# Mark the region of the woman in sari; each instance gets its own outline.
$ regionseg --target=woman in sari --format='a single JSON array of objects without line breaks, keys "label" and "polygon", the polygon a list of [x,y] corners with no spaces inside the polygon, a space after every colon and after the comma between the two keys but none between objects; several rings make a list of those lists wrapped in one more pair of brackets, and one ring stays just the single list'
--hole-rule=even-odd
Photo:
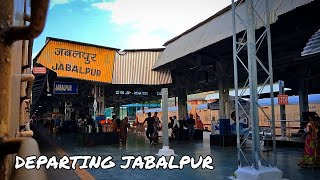
[{"label": "woman in sari", "polygon": [[304,156],[302,161],[298,164],[299,166],[304,168],[313,167],[319,165],[318,158],[318,154],[317,156],[318,150],[318,139],[317,135],[318,131],[316,124],[314,120],[310,115],[308,118],[309,121],[306,127],[306,136],[304,152]]},{"label": "woman in sari", "polygon": [[157,112],[155,112],[153,117],[155,120],[154,125],[154,129],[153,136],[154,142],[151,144],[157,144],[159,141],[159,132],[161,129],[161,122],[159,118],[157,116]]},{"label": "woman in sari", "polygon": [[122,122],[120,126],[120,135],[119,133],[120,137],[120,141],[122,142],[126,142],[127,138],[127,134],[128,122],[128,117],[125,117]]}]

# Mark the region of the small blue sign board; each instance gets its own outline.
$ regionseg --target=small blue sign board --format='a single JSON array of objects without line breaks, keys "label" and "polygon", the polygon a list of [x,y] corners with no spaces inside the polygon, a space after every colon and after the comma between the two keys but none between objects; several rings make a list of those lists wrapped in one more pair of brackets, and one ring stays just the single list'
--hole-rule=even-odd
[{"label": "small blue sign board", "polygon": [[54,95],[55,94],[78,94],[78,84],[74,82],[56,82],[55,80],[53,90]]},{"label": "small blue sign board", "polygon": [[112,116],[112,112],[113,112],[112,108],[106,108],[105,110],[105,114],[106,118],[111,118]]}]

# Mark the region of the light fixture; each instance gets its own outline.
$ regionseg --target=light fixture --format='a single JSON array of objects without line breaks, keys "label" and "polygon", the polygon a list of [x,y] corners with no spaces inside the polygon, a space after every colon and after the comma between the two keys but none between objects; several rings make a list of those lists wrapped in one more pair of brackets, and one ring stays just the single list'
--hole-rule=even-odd
[{"label": "light fixture", "polygon": [[43,106],[39,105],[40,108]]},{"label": "light fixture", "polygon": [[48,93],[47,96],[52,96],[52,94],[50,93]]}]

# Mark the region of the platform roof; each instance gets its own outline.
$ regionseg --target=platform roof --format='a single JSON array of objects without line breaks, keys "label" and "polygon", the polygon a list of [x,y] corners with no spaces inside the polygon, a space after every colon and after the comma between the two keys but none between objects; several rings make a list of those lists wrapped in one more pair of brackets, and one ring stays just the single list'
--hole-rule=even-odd
[{"label": "platform roof", "polygon": [[306,45],[306,46],[301,54],[302,56],[306,56],[315,54],[320,53],[320,28],[310,39]]},{"label": "platform roof", "polygon": [[[198,25],[166,43],[166,48],[153,67],[155,69],[162,67],[170,67],[174,83],[176,87],[182,87],[188,89],[188,94],[216,90],[218,89],[217,76],[217,62],[225,67],[223,75],[229,78],[230,88],[233,88],[233,59],[232,36],[232,20],[230,7],[228,7]],[[271,0],[271,7],[276,14],[272,14],[271,34],[272,40],[273,70],[274,82],[281,80],[285,81],[285,86],[292,89],[289,95],[298,94],[299,85],[298,80],[303,77],[308,80],[308,87],[309,93],[320,93],[320,74],[318,70],[320,68],[319,53],[301,57],[301,53],[311,37],[320,29],[320,23],[313,18],[320,16],[319,6],[320,1],[316,1],[308,0],[304,1],[296,0],[285,0],[281,1]],[[267,51],[267,44],[265,40],[261,45],[257,55],[265,66],[268,64]],[[248,76],[246,70],[238,64],[239,82],[240,87],[244,85]],[[258,65],[258,84],[262,84],[266,80],[267,75],[262,68]],[[259,22],[256,31],[256,39],[266,30]],[[244,64],[247,65],[247,51],[239,52],[239,57],[244,60]],[[240,24],[236,38],[241,38],[245,32],[243,30]],[[263,14],[263,8],[266,1],[259,1],[259,12]],[[239,5],[238,13],[243,13],[244,4]]]},{"label": "platform roof", "polygon": [[[209,18],[190,29],[178,36],[170,40],[163,45],[167,47],[162,54],[153,67],[155,69],[166,64],[176,60],[189,54],[197,51],[222,40],[232,36],[233,32],[232,23],[232,14],[231,5],[230,5]],[[314,0],[269,0],[270,4],[271,19],[270,21],[271,25],[277,21],[278,17],[299,7],[312,2]],[[259,16],[255,14],[255,22],[257,22],[256,29],[260,28],[264,25],[259,18],[264,16],[262,15],[266,13],[266,6],[264,1],[254,0],[254,3],[256,6],[255,10]],[[246,3],[242,3],[238,5],[236,12],[241,17],[245,17],[246,11]],[[237,27],[236,31],[237,33],[241,32],[245,30],[245,26],[241,21],[237,21]]]}]

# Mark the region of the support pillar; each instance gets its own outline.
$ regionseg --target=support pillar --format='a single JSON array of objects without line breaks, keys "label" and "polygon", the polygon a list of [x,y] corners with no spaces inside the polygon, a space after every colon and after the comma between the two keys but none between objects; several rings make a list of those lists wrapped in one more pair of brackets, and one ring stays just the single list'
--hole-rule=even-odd
[{"label": "support pillar", "polygon": [[187,103],[187,92],[185,88],[179,88],[178,91],[178,119],[181,120],[184,118],[186,118],[188,110]]},{"label": "support pillar", "polygon": [[[299,80],[299,104],[300,118],[300,122],[302,121],[304,120],[303,117],[304,119],[303,115],[303,112],[308,112],[309,109],[308,104],[308,89],[307,80],[303,78],[302,78],[300,79]],[[302,124],[300,123],[300,124],[302,128]]]},{"label": "support pillar", "polygon": [[254,10],[254,5],[253,0],[248,0],[247,2],[246,0],[247,12],[247,42],[248,64],[249,74],[250,96],[250,105],[251,109],[252,127],[252,137],[253,141],[252,146],[252,153],[253,167],[257,170],[260,168],[261,164],[259,153],[260,151],[260,145],[259,128],[259,124],[258,107],[256,103],[258,99],[257,84],[257,72],[256,49],[255,27]]},{"label": "support pillar", "polygon": [[[275,167],[261,165],[260,154],[259,120],[258,111],[258,105],[257,101],[258,96],[257,87],[257,60],[260,64],[269,75],[270,85],[274,84],[273,83],[272,58],[270,28],[270,1],[265,1],[266,7],[266,30],[268,37],[268,54],[269,72],[260,62],[257,56],[255,27],[255,13],[254,13],[256,5],[253,0],[246,0],[245,3],[247,12],[245,17],[247,22],[245,26],[247,31],[239,44],[243,44],[243,40],[247,35],[247,42],[244,44],[237,47],[236,17],[241,18],[236,11],[238,1],[232,0],[232,8],[233,30],[233,53],[234,65],[235,97],[236,95],[235,103],[237,123],[236,130],[237,128],[237,138],[238,160],[238,168],[235,173],[236,179],[250,179],[254,180],[269,179],[273,179],[278,180],[282,179],[282,172],[276,168],[276,164],[275,162]],[[252,125],[252,165],[250,165],[240,146],[239,121],[238,93],[238,61],[245,67],[249,74],[250,100],[250,114]],[[246,66],[238,55],[240,51],[245,45],[248,55],[248,65]],[[243,167],[241,165],[241,152],[247,162],[248,162],[249,166]],[[274,152],[273,155],[274,161],[276,162],[276,155]],[[274,112],[272,109],[272,119],[274,119]],[[273,93],[271,93],[271,99],[273,100]],[[273,139],[273,143],[275,146],[275,139]],[[272,121],[273,126],[275,121]],[[274,126],[272,130],[274,133]],[[260,18],[264,20],[264,17]],[[270,91],[273,91],[272,87]],[[263,36],[262,34],[259,39]],[[271,102],[273,108],[273,102],[272,103]],[[274,145],[274,150],[276,149]]]},{"label": "support pillar", "polygon": [[218,75],[217,77],[218,81],[219,95],[219,119],[230,119],[230,109],[229,90],[229,84],[228,77],[225,76],[225,69],[220,62],[217,62],[216,65],[217,68],[216,69]]},{"label": "support pillar", "polygon": [[219,99],[219,119],[226,119],[225,103],[224,87],[223,78],[224,77],[220,76],[218,78]]},{"label": "support pillar", "polygon": [[94,107],[93,116],[94,116],[93,119],[96,120],[97,108],[97,85],[95,85],[94,90],[94,98],[93,109]]},{"label": "support pillar", "polygon": [[116,115],[117,118],[120,118],[120,104],[117,102],[118,103],[114,104],[113,114]]},{"label": "support pillar", "polygon": [[96,89],[97,93],[96,91],[97,96],[96,94],[97,108],[98,106],[97,111],[95,111],[94,119],[95,125],[95,127],[98,127],[99,122],[95,119],[97,119],[97,116],[104,116],[105,114],[105,102],[104,87],[98,87],[96,88],[97,90]]},{"label": "support pillar", "polygon": [[[286,138],[286,116],[285,105],[280,105],[280,112],[281,128],[281,138]],[[284,89],[284,81],[279,80],[279,93],[280,95],[284,95],[285,94]]]},{"label": "support pillar", "polygon": [[158,154],[156,155],[161,156],[170,156],[174,155],[174,151],[175,150],[169,149],[169,143],[168,126],[168,88],[162,88],[161,92],[162,94],[162,124],[163,136],[162,134],[163,140],[163,148],[159,150]]},{"label": "support pillar", "polygon": [[230,78],[226,77],[224,79],[224,103],[225,107],[226,119],[231,119],[230,116],[231,118],[230,106],[230,102],[229,87],[230,83],[229,85],[229,79]]},{"label": "support pillar", "polygon": [[72,103],[70,102],[65,102],[65,110],[64,108],[65,112],[65,115],[64,120],[66,121],[70,121],[71,119],[72,105]]},{"label": "support pillar", "polygon": [[97,98],[96,96],[98,106],[97,115],[104,115],[105,109],[104,94],[104,87],[98,87]]}]

